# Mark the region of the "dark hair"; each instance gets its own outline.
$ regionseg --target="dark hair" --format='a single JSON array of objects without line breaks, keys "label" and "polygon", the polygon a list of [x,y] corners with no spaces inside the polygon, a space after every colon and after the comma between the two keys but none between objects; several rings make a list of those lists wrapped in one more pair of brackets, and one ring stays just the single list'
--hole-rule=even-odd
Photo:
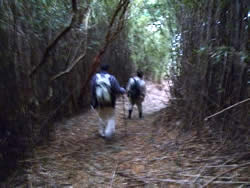
[{"label": "dark hair", "polygon": [[103,71],[108,71],[109,67],[109,65],[107,64],[101,64],[100,70],[101,69]]},{"label": "dark hair", "polygon": [[137,76],[140,78],[144,77],[143,76],[143,72],[139,70],[137,72]]}]

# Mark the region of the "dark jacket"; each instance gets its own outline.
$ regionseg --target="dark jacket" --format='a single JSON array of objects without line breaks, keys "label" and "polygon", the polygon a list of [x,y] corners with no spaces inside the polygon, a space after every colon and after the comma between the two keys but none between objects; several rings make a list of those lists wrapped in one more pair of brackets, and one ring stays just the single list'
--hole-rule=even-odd
[{"label": "dark jacket", "polygon": [[[116,96],[119,94],[124,94],[126,92],[124,88],[120,87],[119,83],[116,78],[112,75],[111,75],[105,71],[100,71],[99,74],[108,74],[110,75],[109,79],[111,86],[111,93],[112,103],[112,107],[115,107],[116,100]],[[96,88],[96,81],[97,77],[96,74],[92,77],[91,82],[91,104],[95,109],[98,105],[98,103],[96,97],[96,92],[95,94]]]}]

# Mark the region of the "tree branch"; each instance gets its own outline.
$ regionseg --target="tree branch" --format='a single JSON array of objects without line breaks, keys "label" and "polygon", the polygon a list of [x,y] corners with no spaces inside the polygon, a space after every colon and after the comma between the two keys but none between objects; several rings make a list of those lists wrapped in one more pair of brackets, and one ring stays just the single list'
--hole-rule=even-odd
[{"label": "tree branch", "polygon": [[[114,13],[110,22],[108,31],[105,38],[105,43],[103,47],[99,52],[94,59],[91,71],[90,72],[85,83],[81,89],[81,93],[79,97],[80,99],[83,98],[84,93],[88,86],[88,84],[92,77],[96,71],[101,62],[100,63],[100,58],[102,57],[105,52],[107,48],[110,44],[115,38],[118,35],[122,28],[118,27],[117,27],[115,31],[113,33],[112,30],[113,26],[116,20],[118,19],[118,25],[120,20],[124,21],[124,18],[123,20],[120,18],[124,17],[125,14],[128,6],[130,2],[130,0],[123,0],[125,1],[120,0],[120,1]],[[119,18],[118,18],[117,18],[120,12],[121,10],[122,12]]]},{"label": "tree branch", "polygon": [[60,39],[70,31],[72,27],[76,20],[76,15],[77,7],[76,0],[72,0],[72,8],[74,13],[73,14],[70,25],[63,30],[48,46],[46,49],[44,54],[43,55],[42,59],[32,70],[29,75],[29,76],[31,79],[34,75],[38,71],[41,66],[45,64],[49,56],[50,51],[56,46]]},{"label": "tree branch", "polygon": [[[130,2],[130,0],[126,0],[124,1],[120,1],[114,14],[113,15],[111,20],[109,26],[108,32],[105,38],[106,42],[107,43],[113,40],[118,33],[119,33],[121,29],[120,25],[124,26],[124,19],[123,19],[127,9]],[[115,32],[111,33],[113,32],[111,30],[113,29],[115,21],[117,18],[120,11],[122,11],[122,12],[118,19],[118,25],[115,31]]]},{"label": "tree branch", "polygon": [[74,68],[76,64],[82,60],[84,57],[85,59],[86,53],[85,53],[83,54],[76,59],[66,70],[59,73],[51,78],[50,81],[53,81],[62,76],[65,74],[71,73],[69,72]]},{"label": "tree branch", "polygon": [[[67,69],[57,74],[50,79],[50,81],[53,81],[62,76],[66,74],[70,73],[70,72],[81,60],[85,58],[87,49],[87,34],[85,34],[85,36],[80,43],[72,61],[74,62],[70,64],[67,68]],[[86,12],[82,13],[82,16],[83,18],[85,14],[85,28],[87,31],[88,27],[88,21],[90,13],[90,7],[89,7],[84,11]],[[82,45],[82,43],[85,41],[84,47],[84,51],[82,55],[80,55],[76,60],[75,58],[76,54]]]},{"label": "tree branch", "polygon": [[75,14],[77,11],[77,0],[72,0],[72,9]]},{"label": "tree branch", "polygon": [[211,118],[228,110],[234,107],[239,105],[240,104],[250,101],[250,98],[248,98],[244,100],[239,102],[224,109],[216,113],[205,118],[204,121],[206,121]]}]

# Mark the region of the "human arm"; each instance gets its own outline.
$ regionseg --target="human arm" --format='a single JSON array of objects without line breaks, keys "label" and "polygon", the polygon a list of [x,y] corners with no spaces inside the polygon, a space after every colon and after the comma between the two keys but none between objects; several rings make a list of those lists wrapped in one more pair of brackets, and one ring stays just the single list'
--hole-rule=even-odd
[{"label": "human arm", "polygon": [[129,92],[131,92],[131,88],[134,82],[134,79],[132,78],[130,78],[127,85],[126,89],[127,93],[127,95],[129,98],[131,93]]},{"label": "human arm", "polygon": [[131,77],[129,80],[126,88],[127,92],[130,91],[132,85],[134,81]]},{"label": "human arm", "polygon": [[120,85],[116,78],[113,76],[111,76],[110,79],[113,91],[117,94],[122,94],[126,93],[126,90],[122,87],[120,87]]}]

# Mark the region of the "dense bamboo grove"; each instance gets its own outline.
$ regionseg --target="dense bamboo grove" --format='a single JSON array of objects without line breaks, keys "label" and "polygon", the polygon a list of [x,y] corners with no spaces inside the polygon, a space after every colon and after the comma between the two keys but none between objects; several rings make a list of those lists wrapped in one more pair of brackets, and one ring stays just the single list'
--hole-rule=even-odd
[{"label": "dense bamboo grove", "polygon": [[[144,1],[138,0],[131,2],[127,0],[114,1],[110,0],[106,1],[74,0],[70,1],[52,0],[31,0],[17,1],[0,0],[0,84],[1,88],[0,97],[0,169],[14,169],[17,160],[26,156],[37,144],[48,139],[53,133],[54,122],[78,113],[86,108],[89,103],[88,80],[102,61],[112,66],[112,71],[124,87],[130,74],[139,66],[146,74],[147,78],[159,81],[164,77],[170,76],[172,85],[171,92],[172,99],[170,105],[178,117],[184,120],[185,129],[192,128],[202,128],[205,122],[213,130],[220,130],[221,134],[229,134],[233,138],[237,138],[244,134],[249,133],[249,101],[242,102],[249,97],[249,10],[250,6],[248,0],[190,0]],[[205,118],[238,103],[238,105],[208,119],[204,122]],[[4,170],[0,170],[0,177],[9,174]]]},{"label": "dense bamboo grove", "polygon": [[[201,128],[205,117],[241,101],[245,100],[249,96],[247,91],[249,75],[246,74],[249,69],[249,28],[248,24],[249,20],[249,2],[243,1],[211,0],[213,1],[188,1],[184,4],[179,4],[174,1],[168,1],[174,12],[177,24],[176,38],[179,42],[176,59],[177,63],[174,71],[172,95],[177,99],[172,102],[177,105],[177,111],[186,121],[185,125],[187,129],[193,126]],[[208,123],[215,128],[238,135],[249,130],[249,107],[247,102],[208,119]]]},{"label": "dense bamboo grove", "polygon": [[[92,68],[93,59],[104,44],[107,52],[100,61],[115,65],[117,60],[120,62],[119,69],[115,68],[113,71],[120,70],[123,68],[128,71],[122,73],[118,79],[124,82],[133,68],[129,62],[129,51],[126,42],[117,42],[117,44],[112,44],[119,52],[113,51],[111,44],[114,40],[105,43],[105,34],[109,30],[112,14],[115,12],[116,8],[120,6],[113,20],[113,24],[117,24],[117,17],[122,20],[124,15],[120,14],[122,4],[115,4],[111,7],[103,6],[106,4],[95,4],[95,1],[54,1],[50,0],[46,1],[9,1],[0,1],[0,39],[1,37],[0,50],[1,67],[0,84],[1,88],[0,97],[0,104],[1,108],[0,117],[0,148],[1,152],[0,157],[0,177],[4,177],[4,169],[10,169],[15,166],[16,159],[24,156],[38,143],[47,139],[49,134],[53,134],[53,123],[57,120],[67,117],[84,109],[89,103],[89,96],[88,87],[85,89],[82,88]],[[116,34],[117,40],[125,41],[126,37],[119,29]],[[112,59],[106,58],[112,55]]]}]

